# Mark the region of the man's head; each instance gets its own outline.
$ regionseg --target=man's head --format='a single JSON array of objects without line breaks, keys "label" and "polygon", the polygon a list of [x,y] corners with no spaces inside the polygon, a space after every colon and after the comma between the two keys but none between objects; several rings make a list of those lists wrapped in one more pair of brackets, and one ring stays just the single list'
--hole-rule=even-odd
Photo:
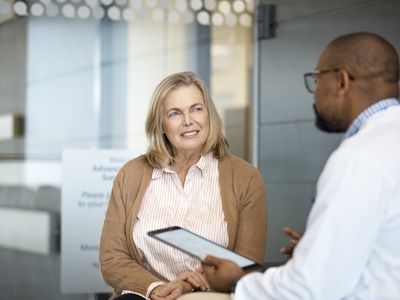
[{"label": "man's head", "polygon": [[315,71],[310,75],[316,80],[315,93],[315,102],[316,124],[321,130],[332,132],[344,132],[355,118],[364,110],[377,101],[392,97],[398,97],[399,89],[398,83],[399,79],[399,60],[398,55],[394,47],[380,36],[370,33],[353,33],[338,38],[332,41],[321,54]]}]

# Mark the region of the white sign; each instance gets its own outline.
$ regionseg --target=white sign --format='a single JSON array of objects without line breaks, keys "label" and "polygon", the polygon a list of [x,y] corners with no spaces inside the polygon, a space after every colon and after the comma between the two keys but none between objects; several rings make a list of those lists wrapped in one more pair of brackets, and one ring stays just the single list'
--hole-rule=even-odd
[{"label": "white sign", "polygon": [[124,163],[140,154],[138,151],[112,150],[64,150],[62,161],[63,166],[62,181],[61,250],[61,292],[66,293],[95,293],[110,292],[111,288],[104,283],[99,269],[98,252],[100,236],[114,177]]}]

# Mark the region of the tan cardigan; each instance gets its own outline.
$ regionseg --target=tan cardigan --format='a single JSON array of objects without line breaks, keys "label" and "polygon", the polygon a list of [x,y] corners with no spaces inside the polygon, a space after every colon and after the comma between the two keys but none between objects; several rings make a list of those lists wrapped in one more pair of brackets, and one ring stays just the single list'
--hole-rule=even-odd
[{"label": "tan cardigan", "polygon": [[[133,237],[133,227],[145,192],[149,184],[153,170],[143,155],[130,161],[124,165],[115,178],[102,231],[99,254],[101,270],[104,279],[114,290],[118,294],[123,290],[131,290],[145,295],[148,287],[151,283],[160,280],[144,268],[134,244]],[[227,247],[258,262],[263,262],[266,239],[266,197],[263,177],[255,167],[233,155],[225,155],[219,162],[218,166],[219,172],[219,179],[223,211],[226,218],[229,240]]]}]

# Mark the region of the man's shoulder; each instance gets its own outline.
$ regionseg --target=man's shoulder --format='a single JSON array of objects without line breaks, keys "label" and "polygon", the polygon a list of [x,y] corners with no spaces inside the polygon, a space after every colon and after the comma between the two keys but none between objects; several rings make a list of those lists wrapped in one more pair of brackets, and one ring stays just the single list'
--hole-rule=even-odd
[{"label": "man's shoulder", "polygon": [[391,107],[370,117],[362,127],[357,134],[343,142],[340,146],[338,150],[355,151],[363,153],[369,153],[374,156],[386,153],[385,156],[389,156],[393,149],[395,151],[393,155],[397,156],[400,149],[400,106],[395,107]]},{"label": "man's shoulder", "polygon": [[376,168],[376,174],[381,173],[393,181],[400,182],[400,176],[398,171],[400,168],[400,160],[397,158],[400,151],[400,113],[399,120],[395,120],[387,111],[385,113],[371,117],[368,121],[360,130],[357,134],[343,141],[341,145],[331,154],[325,166],[324,170],[337,170],[338,173],[343,172],[343,168],[352,166],[352,170],[356,168],[360,173],[366,173],[366,169]]}]

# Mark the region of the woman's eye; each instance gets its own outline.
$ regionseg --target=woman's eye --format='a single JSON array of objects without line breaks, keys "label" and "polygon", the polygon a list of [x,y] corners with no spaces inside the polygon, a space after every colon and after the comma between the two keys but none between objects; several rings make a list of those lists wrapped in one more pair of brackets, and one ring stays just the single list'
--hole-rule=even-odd
[{"label": "woman's eye", "polygon": [[204,109],[200,106],[196,107],[195,108],[194,106],[193,111],[198,112],[196,111],[201,111]]},{"label": "woman's eye", "polygon": [[172,112],[167,116],[169,117],[173,117],[178,115],[178,112],[176,111]]}]

